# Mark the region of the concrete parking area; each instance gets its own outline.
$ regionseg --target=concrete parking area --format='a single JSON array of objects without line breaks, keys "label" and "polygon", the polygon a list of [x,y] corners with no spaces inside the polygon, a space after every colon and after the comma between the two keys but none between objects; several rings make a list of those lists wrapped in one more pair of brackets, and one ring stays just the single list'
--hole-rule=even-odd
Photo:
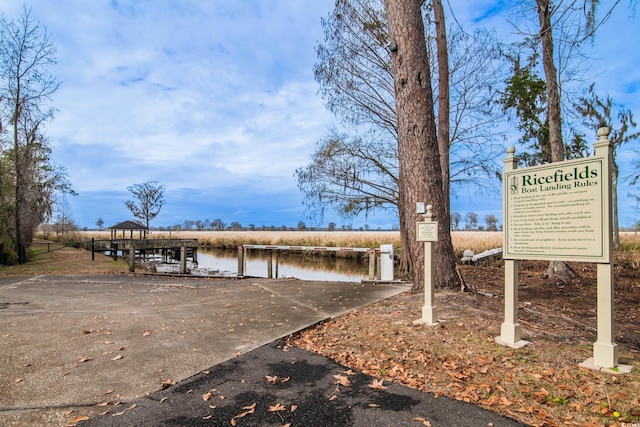
[{"label": "concrete parking area", "polygon": [[299,281],[294,279],[271,280],[263,279],[217,279],[122,275],[70,276],[0,277],[0,425],[66,425],[80,416],[94,416],[118,402],[130,402],[161,389],[163,384],[179,382],[215,365],[321,321],[405,291],[408,287],[395,284],[372,284]]}]

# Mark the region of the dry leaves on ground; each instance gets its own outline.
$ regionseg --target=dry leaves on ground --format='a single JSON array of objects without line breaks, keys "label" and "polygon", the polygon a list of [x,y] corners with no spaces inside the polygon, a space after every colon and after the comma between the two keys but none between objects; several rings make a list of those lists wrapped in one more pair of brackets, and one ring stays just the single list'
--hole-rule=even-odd
[{"label": "dry leaves on ground", "polygon": [[[436,298],[439,314],[448,321],[438,326],[413,325],[413,320],[420,318],[423,301],[422,295],[405,294],[345,315],[298,334],[289,343],[333,359],[346,367],[363,372],[376,378],[370,388],[382,387],[382,381],[394,382],[475,404],[534,426],[598,426],[624,422],[640,424],[640,354],[631,346],[620,345],[620,363],[635,365],[632,374],[616,375],[581,368],[578,364],[592,356],[595,333],[591,323],[595,324],[593,289],[585,283],[567,284],[550,298],[542,300],[549,293],[548,284],[540,282],[540,293],[531,288],[539,285],[533,270],[526,270],[526,299],[532,303],[520,308],[533,306],[538,315],[522,321],[524,338],[532,337],[532,345],[517,350],[497,345],[493,339],[500,334],[503,311],[502,298],[450,291],[437,291]],[[499,295],[504,271],[498,268],[494,271],[474,270],[484,287],[477,285],[475,289],[486,290],[494,280],[499,284],[488,288],[487,294]],[[637,285],[623,282],[621,288],[638,292]],[[347,377],[334,376],[339,387]],[[560,315],[574,319],[565,323]],[[584,298],[583,306],[573,303]],[[637,297],[622,295],[630,301]],[[334,393],[329,400],[338,398]]]}]

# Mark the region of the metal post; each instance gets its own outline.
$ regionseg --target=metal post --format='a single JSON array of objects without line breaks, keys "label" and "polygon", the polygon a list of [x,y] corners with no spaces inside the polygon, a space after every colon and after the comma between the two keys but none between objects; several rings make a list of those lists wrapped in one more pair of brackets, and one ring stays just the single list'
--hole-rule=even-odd
[{"label": "metal post", "polygon": [[95,238],[92,238],[91,241],[91,249],[92,261],[96,260],[95,259]]},{"label": "metal post", "polygon": [[269,279],[273,278],[272,272],[273,264],[273,255],[272,251],[269,251],[268,257],[267,272],[267,276]]}]

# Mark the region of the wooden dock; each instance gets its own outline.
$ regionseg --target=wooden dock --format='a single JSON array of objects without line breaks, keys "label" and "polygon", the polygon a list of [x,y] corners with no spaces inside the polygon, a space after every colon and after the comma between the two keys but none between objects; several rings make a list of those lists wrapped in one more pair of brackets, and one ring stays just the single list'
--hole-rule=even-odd
[{"label": "wooden dock", "polygon": [[86,241],[86,248],[92,251],[92,257],[95,252],[103,253],[107,252],[116,259],[119,256],[128,256],[130,249],[133,248],[137,257],[145,258],[150,255],[160,255],[166,263],[171,260],[180,260],[180,250],[184,247],[186,251],[187,258],[197,263],[197,259],[198,239],[108,239],[102,240],[92,239]]}]

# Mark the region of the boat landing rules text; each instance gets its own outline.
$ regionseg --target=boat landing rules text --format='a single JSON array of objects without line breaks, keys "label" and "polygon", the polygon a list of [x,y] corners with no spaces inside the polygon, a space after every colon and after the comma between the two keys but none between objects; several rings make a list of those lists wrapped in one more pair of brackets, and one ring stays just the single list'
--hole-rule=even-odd
[{"label": "boat landing rules text", "polygon": [[504,182],[505,246],[503,255],[505,259],[525,259],[564,260],[594,262],[606,262],[609,256],[608,251],[609,246],[605,233],[605,211],[607,194],[605,175],[608,171],[603,157],[589,157],[591,158],[556,163],[528,168],[505,171]]}]

